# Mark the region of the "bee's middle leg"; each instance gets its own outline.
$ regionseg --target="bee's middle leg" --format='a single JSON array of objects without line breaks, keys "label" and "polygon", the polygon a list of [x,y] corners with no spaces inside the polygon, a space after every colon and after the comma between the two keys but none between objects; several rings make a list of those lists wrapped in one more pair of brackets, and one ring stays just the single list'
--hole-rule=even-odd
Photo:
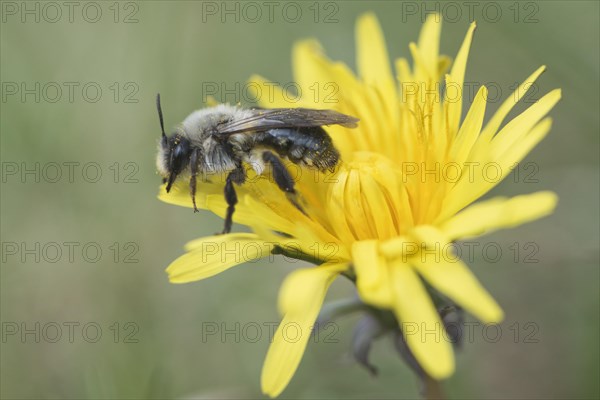
[{"label": "bee's middle leg", "polygon": [[246,177],[244,169],[240,166],[229,173],[226,179],[226,183],[224,189],[224,193],[225,199],[228,205],[226,212],[223,234],[229,233],[231,231],[232,223],[232,218],[235,210],[235,206],[238,201],[237,195],[235,189],[233,185],[235,183],[239,185],[244,184]]},{"label": "bee's middle leg", "polygon": [[295,189],[295,183],[288,170],[279,158],[273,153],[269,151],[264,151],[262,157],[264,162],[271,165],[273,177],[276,183],[281,190],[285,192],[288,199],[297,209],[303,213],[305,213],[301,206],[299,205],[298,200],[297,193]]}]

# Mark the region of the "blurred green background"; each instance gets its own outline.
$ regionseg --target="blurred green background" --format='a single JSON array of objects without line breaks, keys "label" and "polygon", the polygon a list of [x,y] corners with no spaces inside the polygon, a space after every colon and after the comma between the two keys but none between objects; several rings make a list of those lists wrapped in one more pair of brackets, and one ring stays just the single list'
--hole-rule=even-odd
[{"label": "blurred green background", "polygon": [[[255,72],[281,83],[292,82],[290,53],[293,42],[306,37],[319,38],[331,58],[344,61],[354,68],[354,26],[357,16],[372,9],[382,22],[391,57],[409,57],[408,43],[417,39],[423,12],[439,7],[445,17],[441,51],[454,57],[470,22],[467,3],[365,2],[297,2],[291,7],[277,1],[271,19],[262,1],[247,9],[242,3],[180,1],[112,2],[76,2],[72,12],[59,1],[60,14],[45,2],[2,2],[1,51],[2,264],[1,269],[1,398],[260,398],[259,373],[268,345],[268,324],[277,322],[276,295],[285,275],[301,264],[278,259],[247,264],[206,281],[184,285],[169,285],[164,268],[183,251],[184,242],[221,230],[222,221],[207,212],[194,215],[190,210],[161,203],[156,198],[159,181],[154,164],[159,128],[154,102],[157,91],[162,95],[167,126],[173,126],[202,104],[207,81],[234,87]],[[481,244],[496,242],[505,254],[495,263],[478,251],[468,264],[507,312],[501,335],[494,343],[495,332],[476,324],[473,337],[457,355],[457,373],[444,384],[449,398],[599,398],[599,213],[598,139],[599,135],[599,3],[594,1],[544,2],[475,2],[472,16],[478,23],[467,70],[467,82],[498,85],[505,99],[513,86],[542,64],[549,66],[529,100],[534,100],[555,87],[563,88],[563,99],[551,113],[555,122],[551,134],[525,160],[536,164],[535,183],[510,178],[497,187],[492,195],[526,193],[547,189],[557,191],[561,201],[554,216],[479,239]],[[295,376],[282,398],[417,398],[418,383],[384,338],[375,344],[372,357],[381,374],[375,379],[350,359],[349,347],[355,316],[339,320],[334,343],[311,343]],[[341,279],[333,284],[327,300],[350,296],[353,286]],[[536,242],[538,263],[524,262],[527,242]],[[236,102],[235,96],[218,90],[216,100]],[[219,327],[220,333],[202,338],[208,325]],[[39,183],[34,173],[21,177],[24,168],[39,168]],[[522,251],[515,262],[510,246],[517,242]],[[38,322],[39,343],[33,332],[22,337],[22,327],[35,331]],[[222,328],[239,331],[221,340]],[[500,105],[497,100],[489,105],[488,116]],[[261,327],[261,337],[255,343],[256,323]],[[68,242],[77,242],[70,260]],[[237,15],[224,13],[225,9],[240,8]],[[56,164],[61,165],[61,176],[56,179]],[[55,340],[57,325],[63,335]],[[528,106],[522,103],[512,115]],[[258,4],[263,16],[254,14]]]}]

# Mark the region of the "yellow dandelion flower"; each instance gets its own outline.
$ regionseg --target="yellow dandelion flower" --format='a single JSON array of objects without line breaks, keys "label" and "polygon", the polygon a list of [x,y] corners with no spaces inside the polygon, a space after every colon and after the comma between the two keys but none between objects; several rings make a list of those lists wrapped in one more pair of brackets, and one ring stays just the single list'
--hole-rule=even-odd
[{"label": "yellow dandelion flower", "polygon": [[[238,191],[240,200],[233,220],[252,228],[253,233],[236,233],[203,238],[187,243],[186,252],[166,269],[171,282],[184,283],[207,278],[251,259],[286,253],[321,264],[315,267],[296,270],[287,277],[281,288],[278,304],[283,320],[266,355],[261,378],[262,391],[273,398],[283,391],[297,369],[329,285],[340,273],[354,278],[361,301],[393,312],[400,324],[431,327],[444,326],[423,281],[484,322],[497,323],[504,317],[501,309],[463,262],[439,253],[452,242],[521,224],[551,214],[558,200],[552,192],[541,192],[509,198],[496,198],[472,204],[502,180],[549,132],[552,120],[544,117],[560,99],[560,90],[553,90],[504,126],[507,115],[545,68],[539,68],[504,102],[488,122],[484,124],[487,89],[481,86],[462,122],[463,89],[466,62],[476,24],[472,23],[453,63],[439,52],[441,17],[432,14],[425,23],[418,41],[409,46],[414,63],[411,69],[406,59],[395,60],[396,77],[392,72],[381,28],[373,14],[360,16],[356,31],[358,76],[344,64],[326,59],[317,41],[300,41],[293,49],[294,76],[303,96],[292,104],[283,89],[275,91],[264,106],[327,108],[360,118],[357,130],[336,126],[326,128],[344,160],[334,174],[313,173],[289,163],[305,214],[296,209],[271,180],[253,176]],[[404,330],[404,338],[414,356],[426,373],[436,380],[448,377],[455,368],[451,342],[443,340],[425,340]],[[224,217],[226,207],[221,181],[198,185],[197,205]],[[160,200],[191,208],[187,182],[180,182],[167,194],[161,189]],[[314,83],[331,83],[336,91],[335,102],[328,102],[327,96],[314,96]],[[282,327],[292,323],[301,330],[300,340],[285,340]],[[235,243],[245,250],[243,256],[218,251],[226,243]],[[269,81],[257,76],[252,78],[253,87],[271,90]],[[481,169],[493,166],[496,179],[482,179]],[[208,244],[217,250],[205,251]]]}]

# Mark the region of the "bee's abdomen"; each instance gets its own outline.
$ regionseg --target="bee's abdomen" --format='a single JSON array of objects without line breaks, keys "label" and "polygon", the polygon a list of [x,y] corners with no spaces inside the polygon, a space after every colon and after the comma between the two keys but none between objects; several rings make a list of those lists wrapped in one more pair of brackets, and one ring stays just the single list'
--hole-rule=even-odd
[{"label": "bee's abdomen", "polygon": [[280,156],[288,158],[292,162],[321,170],[329,169],[333,169],[339,160],[339,152],[335,148],[331,139],[322,127],[311,127],[309,128],[295,128],[275,129],[260,133],[256,138],[256,143],[270,148],[277,152]]}]

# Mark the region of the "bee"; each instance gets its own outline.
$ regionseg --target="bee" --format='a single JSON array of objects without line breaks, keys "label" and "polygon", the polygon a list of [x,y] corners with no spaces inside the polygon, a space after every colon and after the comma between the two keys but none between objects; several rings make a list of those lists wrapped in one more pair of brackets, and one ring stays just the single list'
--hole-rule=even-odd
[{"label": "bee", "polygon": [[224,195],[227,205],[223,233],[230,232],[237,199],[234,184],[241,185],[247,180],[243,164],[247,164],[260,176],[270,167],[274,181],[296,207],[302,211],[296,199],[294,181],[281,159],[286,159],[298,165],[323,171],[328,169],[333,171],[339,160],[339,153],[322,126],[337,125],[352,128],[357,126],[358,119],[335,111],[298,108],[263,109],[255,108],[245,108],[223,104],[195,111],[185,118],[169,137],[165,133],[163,115],[160,100],[158,93],[156,102],[162,134],[156,159],[157,167],[168,192],[179,177],[189,178],[189,186],[194,212],[198,211],[195,198],[198,174],[227,173],[224,189]]}]

